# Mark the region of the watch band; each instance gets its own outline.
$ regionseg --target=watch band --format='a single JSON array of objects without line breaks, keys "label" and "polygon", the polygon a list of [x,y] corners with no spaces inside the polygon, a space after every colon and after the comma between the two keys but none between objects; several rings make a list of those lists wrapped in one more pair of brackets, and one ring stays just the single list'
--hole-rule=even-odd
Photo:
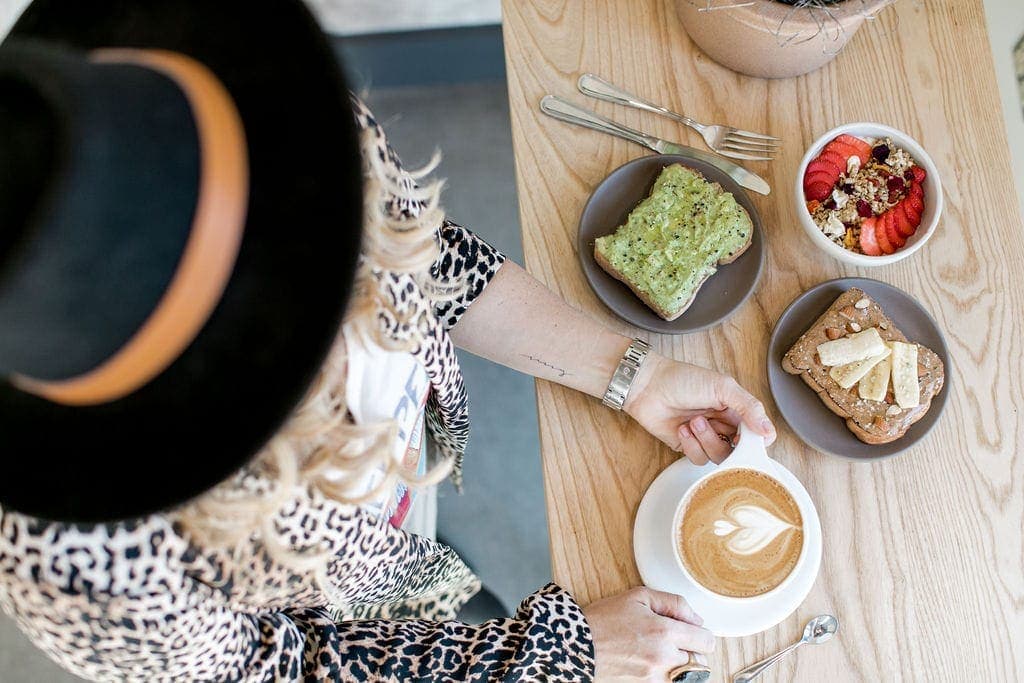
[{"label": "watch band", "polygon": [[602,400],[605,405],[616,410],[622,410],[633,382],[637,375],[639,369],[651,348],[646,342],[640,339],[634,339],[625,352],[616,369],[610,381]]}]

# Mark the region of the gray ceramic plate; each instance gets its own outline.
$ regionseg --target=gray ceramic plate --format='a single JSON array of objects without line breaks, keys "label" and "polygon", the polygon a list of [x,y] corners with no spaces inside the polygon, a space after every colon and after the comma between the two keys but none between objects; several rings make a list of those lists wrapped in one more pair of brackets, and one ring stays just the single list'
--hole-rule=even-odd
[{"label": "gray ceramic plate", "polygon": [[[736,310],[753,291],[759,278],[764,259],[764,242],[760,218],[752,202],[743,189],[724,172],[709,164],[683,155],[652,155],[633,160],[615,170],[594,190],[580,218],[577,248],[583,272],[598,298],[621,318],[638,327],[659,333],[680,334],[698,331],[719,323]],[[722,266],[703,284],[691,306],[675,321],[666,321],[651,310],[624,284],[607,274],[595,261],[593,253],[595,238],[613,233],[626,219],[631,210],[648,195],[662,168],[676,162],[701,172],[708,180],[718,183],[733,195],[751,216],[754,228],[751,246],[731,264]]]},{"label": "gray ceramic plate", "polygon": [[[859,278],[842,278],[822,283],[807,291],[792,302],[776,323],[769,343],[767,369],[770,390],[781,413],[794,432],[808,445],[823,452],[858,459],[875,459],[895,455],[910,448],[926,436],[940,418],[950,393],[951,371],[948,350],[942,333],[934,319],[916,300],[899,289],[873,279]],[[908,339],[932,349],[941,359],[945,367],[945,386],[933,399],[929,411],[898,440],[885,444],[871,445],[860,441],[847,428],[844,420],[830,411],[800,377],[786,372],[780,367],[783,356],[796,341],[839,296],[852,287],[858,287],[874,299]]]}]

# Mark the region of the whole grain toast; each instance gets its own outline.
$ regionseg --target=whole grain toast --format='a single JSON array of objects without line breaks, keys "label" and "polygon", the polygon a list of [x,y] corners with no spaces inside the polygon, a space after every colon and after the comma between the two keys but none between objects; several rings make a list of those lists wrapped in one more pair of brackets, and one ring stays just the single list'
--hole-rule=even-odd
[{"label": "whole grain toast", "polygon": [[[901,410],[894,401],[891,386],[884,403],[860,398],[857,385],[844,390],[829,374],[829,368],[821,363],[817,353],[817,346],[830,340],[829,331],[847,333],[852,323],[864,330],[875,326],[883,340],[909,342],[904,335],[876,302],[858,288],[851,288],[840,296],[797,341],[782,358],[782,367],[786,372],[800,376],[815,391],[830,410],[846,420],[846,425],[861,441],[871,444],[887,443],[902,437],[910,427],[927,413],[933,398],[942,389],[944,382],[944,367],[942,361],[932,350],[918,344],[918,380],[920,388],[920,406]],[[857,308],[856,303],[867,299],[867,307]]]},{"label": "whole grain toast", "polygon": [[[674,302],[671,310],[658,304],[645,288],[644,284],[636,281],[610,261],[600,247],[601,239],[595,242],[594,256],[596,261],[607,273],[627,286],[649,307],[665,320],[672,321],[679,317],[691,306],[704,283],[717,272],[717,267],[731,263],[741,256],[751,246],[753,234],[753,223],[746,209],[728,192],[718,183],[711,183],[697,170],[674,164],[663,169],[663,174],[674,167],[684,168],[687,174],[699,179],[709,190],[710,194],[717,197],[727,196],[729,201],[729,209],[735,211],[745,237],[744,241],[716,259],[699,280],[691,286],[690,296],[686,300]],[[659,187],[657,181],[651,195]],[[639,209],[645,202],[641,202],[634,210]],[[615,235],[625,227],[620,225]]]}]

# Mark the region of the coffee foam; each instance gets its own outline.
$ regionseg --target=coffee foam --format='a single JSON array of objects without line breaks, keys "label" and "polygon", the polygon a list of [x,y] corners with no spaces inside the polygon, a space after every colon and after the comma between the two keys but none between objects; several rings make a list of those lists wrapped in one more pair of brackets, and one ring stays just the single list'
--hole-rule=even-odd
[{"label": "coffee foam", "polygon": [[796,502],[782,485],[766,474],[748,468],[734,468],[711,476],[694,491],[684,511],[677,539],[680,554],[687,569],[694,579],[713,592],[733,597],[753,597],[768,592],[783,582],[796,566],[803,546],[802,518]]}]

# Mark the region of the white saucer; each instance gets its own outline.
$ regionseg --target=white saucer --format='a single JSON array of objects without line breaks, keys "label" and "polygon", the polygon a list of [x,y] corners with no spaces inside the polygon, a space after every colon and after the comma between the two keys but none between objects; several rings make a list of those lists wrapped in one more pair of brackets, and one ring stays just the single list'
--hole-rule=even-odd
[{"label": "white saucer", "polygon": [[682,595],[704,621],[704,627],[721,637],[739,637],[758,633],[774,626],[793,613],[810,592],[819,571],[822,551],[822,536],[819,518],[807,491],[795,476],[776,461],[771,461],[776,469],[776,475],[798,499],[806,497],[810,509],[814,511],[813,518],[804,520],[804,536],[808,546],[807,560],[782,593],[761,598],[753,598],[741,604],[717,599],[695,587],[677,566],[672,545],[672,524],[676,507],[682,495],[692,483],[712,469],[714,465],[696,466],[681,458],[664,470],[651,484],[639,506],[634,525],[634,555],[643,583],[650,588]]}]

